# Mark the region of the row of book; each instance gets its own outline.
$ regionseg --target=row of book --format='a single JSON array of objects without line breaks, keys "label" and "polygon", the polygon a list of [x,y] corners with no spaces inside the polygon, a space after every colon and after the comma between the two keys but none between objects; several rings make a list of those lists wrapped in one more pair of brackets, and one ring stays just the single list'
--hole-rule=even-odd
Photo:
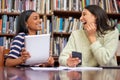
[{"label": "row of book", "polygon": [[81,28],[82,24],[79,20],[80,19],[78,19],[72,17],[64,18],[56,16],[55,15],[53,22],[53,32],[68,32],[69,33],[75,30],[77,30]]},{"label": "row of book", "polygon": [[8,37],[0,37],[0,46],[4,46],[6,48],[4,49],[9,49],[10,47],[10,43],[11,45],[12,38]]},{"label": "row of book", "polygon": [[73,11],[82,11],[85,6],[90,5],[92,4],[101,6],[106,12],[111,13],[119,13],[120,11],[120,3],[119,5],[120,1],[118,0],[0,0],[0,12],[23,12],[21,11],[32,9],[42,14],[47,13],[45,14],[49,14],[54,10],[58,10]]},{"label": "row of book", "polygon": [[54,50],[53,54],[54,52],[53,56],[59,56],[61,51],[62,51],[66,44],[67,44],[68,38],[66,37],[56,37],[54,40],[53,44],[54,44],[53,52]]},{"label": "row of book", "polygon": [[52,3],[50,1],[52,0],[0,0],[0,12],[21,12],[27,10],[31,10],[29,9],[34,10],[42,14],[46,13],[49,14],[51,9],[50,5],[51,6],[50,4]]},{"label": "row of book", "polygon": [[18,16],[12,16],[2,15],[2,18],[0,20],[0,33],[3,34],[15,34],[16,32],[16,28],[17,24]]},{"label": "row of book", "polygon": [[21,12],[28,9],[28,8],[31,9],[35,10],[36,0],[0,0],[0,7],[1,5],[0,10],[2,12]]}]

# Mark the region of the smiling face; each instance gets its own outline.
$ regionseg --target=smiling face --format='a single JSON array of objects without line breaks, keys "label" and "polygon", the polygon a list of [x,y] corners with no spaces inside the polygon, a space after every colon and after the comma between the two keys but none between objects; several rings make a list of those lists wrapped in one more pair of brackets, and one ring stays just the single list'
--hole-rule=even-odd
[{"label": "smiling face", "polygon": [[83,22],[83,26],[88,25],[86,24],[96,23],[96,17],[91,13],[89,13],[91,12],[86,9],[85,8],[82,12],[82,14],[80,18],[80,21]]},{"label": "smiling face", "polygon": [[26,23],[26,26],[27,24],[29,34],[36,34],[36,30],[37,31],[41,29],[40,23],[41,25],[40,17],[38,13],[34,12],[32,12],[32,13],[28,19]]}]

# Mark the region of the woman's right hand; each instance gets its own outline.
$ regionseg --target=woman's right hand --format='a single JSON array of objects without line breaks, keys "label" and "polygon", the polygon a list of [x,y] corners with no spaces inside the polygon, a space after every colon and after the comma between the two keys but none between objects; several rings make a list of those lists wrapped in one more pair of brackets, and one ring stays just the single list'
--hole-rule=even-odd
[{"label": "woman's right hand", "polygon": [[75,67],[82,61],[78,58],[72,58],[72,57],[71,53],[69,57],[67,60],[67,66],[71,67]]},{"label": "woman's right hand", "polygon": [[98,26],[94,23],[89,23],[91,24],[86,24],[84,27],[84,28],[89,40],[90,40],[91,43],[95,42],[96,40],[97,27]]},{"label": "woman's right hand", "polygon": [[21,55],[20,59],[24,62],[23,63],[29,58],[30,58],[30,56],[29,52],[26,51],[26,49],[22,49]]}]

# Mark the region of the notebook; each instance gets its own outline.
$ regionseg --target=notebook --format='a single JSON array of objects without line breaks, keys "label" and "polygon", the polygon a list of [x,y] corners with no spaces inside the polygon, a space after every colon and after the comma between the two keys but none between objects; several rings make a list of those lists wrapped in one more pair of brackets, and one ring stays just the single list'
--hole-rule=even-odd
[{"label": "notebook", "polygon": [[33,35],[25,36],[25,47],[28,52],[29,52],[31,57],[30,58],[26,60],[25,65],[35,65],[47,62],[47,61],[49,57],[50,42],[50,34],[43,34],[39,35]]}]

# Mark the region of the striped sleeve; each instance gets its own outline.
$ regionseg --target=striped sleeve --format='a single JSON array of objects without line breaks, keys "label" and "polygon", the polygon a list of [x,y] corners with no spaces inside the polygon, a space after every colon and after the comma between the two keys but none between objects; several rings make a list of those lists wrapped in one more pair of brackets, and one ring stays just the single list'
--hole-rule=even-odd
[{"label": "striped sleeve", "polygon": [[25,34],[23,33],[19,33],[14,39],[12,43],[10,48],[10,52],[8,56],[6,57],[17,58],[20,56],[21,49],[24,48],[24,38]]}]

